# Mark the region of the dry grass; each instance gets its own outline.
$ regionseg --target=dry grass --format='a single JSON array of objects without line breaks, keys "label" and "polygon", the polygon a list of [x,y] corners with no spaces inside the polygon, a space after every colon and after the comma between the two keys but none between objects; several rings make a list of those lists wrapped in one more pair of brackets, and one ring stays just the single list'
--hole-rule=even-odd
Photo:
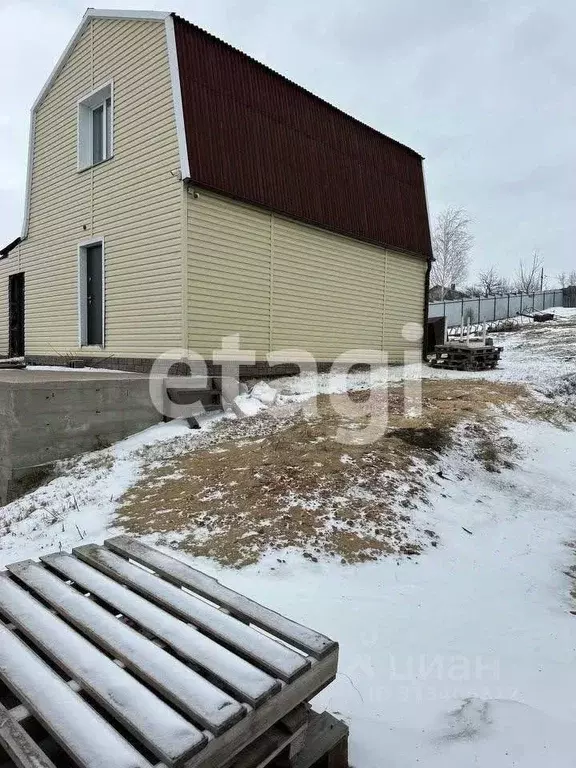
[{"label": "dry grass", "polygon": [[[211,437],[208,445],[181,454],[160,467],[152,465],[138,484],[123,497],[118,522],[131,532],[163,534],[167,541],[192,554],[212,557],[227,565],[240,566],[257,561],[263,551],[293,547],[301,548],[311,560],[326,554],[354,563],[390,554],[418,554],[425,542],[436,546],[437,538],[432,530],[416,532],[410,514],[418,502],[425,502],[439,455],[452,444],[454,426],[468,421],[471,439],[477,447],[476,458],[493,472],[508,462],[514,446],[501,441],[490,422],[496,409],[521,405],[524,410],[532,401],[524,387],[483,381],[431,380],[423,381],[423,415],[414,419],[405,417],[402,386],[374,392],[379,409],[383,414],[388,400],[389,424],[384,435],[366,446],[357,441],[344,445],[334,439],[343,426],[353,435],[367,424],[364,416],[339,417],[327,396],[320,396],[310,403],[316,412],[279,409],[247,422],[225,422]],[[346,396],[335,396],[336,405],[343,405]],[[355,399],[361,400],[367,393],[355,393]]]}]

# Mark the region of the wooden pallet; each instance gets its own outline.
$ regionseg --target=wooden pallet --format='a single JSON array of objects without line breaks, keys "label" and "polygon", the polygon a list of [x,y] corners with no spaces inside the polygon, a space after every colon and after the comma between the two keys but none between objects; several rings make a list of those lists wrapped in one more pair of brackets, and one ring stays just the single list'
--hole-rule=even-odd
[{"label": "wooden pallet", "polygon": [[140,768],[182,766],[186,768],[253,768],[232,762],[274,728],[287,738],[282,750],[301,736],[283,722],[294,718],[307,701],[336,677],[338,649],[337,643],[233,591],[190,566],[124,535],[97,545],[77,547],[72,554],[57,553],[41,558],[41,563],[28,561],[12,564],[0,576],[0,767],[37,768]]},{"label": "wooden pallet", "polygon": [[348,726],[327,712],[320,714],[307,709],[304,718],[301,707],[275,726],[229,763],[222,768],[284,768],[348,768]]},{"label": "wooden pallet", "polygon": [[445,345],[437,345],[429,361],[431,367],[465,371],[479,371],[495,368],[498,364],[503,347],[495,347],[491,345],[482,346],[450,343]]}]

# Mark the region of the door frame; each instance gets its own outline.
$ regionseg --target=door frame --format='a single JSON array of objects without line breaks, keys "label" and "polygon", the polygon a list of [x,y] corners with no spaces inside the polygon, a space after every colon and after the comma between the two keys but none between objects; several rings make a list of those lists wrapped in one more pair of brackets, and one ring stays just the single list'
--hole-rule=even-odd
[{"label": "door frame", "polygon": [[[25,356],[25,296],[26,292],[25,271],[10,273],[8,279],[8,353],[9,357]],[[21,305],[20,309],[21,317],[21,345],[22,349],[21,354],[15,353],[14,348],[12,314],[14,307],[14,303],[12,300],[12,281],[16,278],[21,278],[22,291],[21,294]]]},{"label": "door frame", "polygon": [[94,237],[81,241],[78,245],[77,267],[78,273],[78,343],[79,347],[87,347],[87,314],[86,287],[87,249],[92,246],[100,245],[102,250],[102,344],[95,347],[100,349],[105,347],[105,309],[106,303],[105,299],[106,289],[105,260],[105,244],[104,237]]}]

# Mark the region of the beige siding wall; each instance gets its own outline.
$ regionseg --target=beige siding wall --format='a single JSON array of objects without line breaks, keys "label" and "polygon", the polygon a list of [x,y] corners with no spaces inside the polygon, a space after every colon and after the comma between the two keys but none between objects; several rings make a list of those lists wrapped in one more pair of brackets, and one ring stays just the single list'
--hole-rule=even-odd
[{"label": "beige siding wall", "polygon": [[[146,21],[92,19],[37,112],[36,121],[29,235],[16,252],[0,263],[0,352],[7,352],[6,314],[7,276],[18,257],[26,279],[26,354],[78,354],[78,243],[91,237],[105,238],[106,325],[104,351],[82,348],[82,354],[134,356],[149,356],[182,344],[182,241],[181,237],[182,185],[173,174],[180,169],[164,23]],[[79,173],[77,169],[77,100],[112,79],[114,86],[114,159]]]},{"label": "beige siding wall", "polygon": [[407,327],[403,335],[403,330],[408,323],[417,323],[421,325],[423,321],[423,316],[426,263],[423,259],[419,260],[401,254],[389,252],[387,261],[384,324],[384,347],[388,352],[390,360],[402,362],[404,350],[420,350],[423,342],[418,338],[414,339],[414,328]]},{"label": "beige siding wall", "polygon": [[327,232],[272,216],[274,223],[273,263],[274,270],[272,306],[273,344],[276,349],[298,347],[307,350],[319,360],[332,360],[346,350],[358,348],[380,350],[382,345],[383,300],[386,252]]},{"label": "beige siding wall", "polygon": [[222,336],[240,333],[242,349],[253,349],[261,361],[269,350],[296,348],[307,349],[317,360],[330,361],[349,349],[388,350],[391,362],[402,362],[404,349],[420,349],[420,341],[406,341],[402,336],[402,327],[409,322],[422,323],[426,264],[424,260],[399,254],[282,218],[271,213],[198,190],[198,197],[188,194],[188,297],[189,345],[194,351],[207,356],[220,347]]},{"label": "beige siding wall", "polygon": [[269,215],[256,209],[234,204],[201,191],[198,198],[188,195],[188,298],[189,348],[202,355],[211,356],[212,351],[221,347],[222,337],[240,332],[242,348],[255,350],[259,359],[263,359],[270,346],[270,242],[271,224]]}]

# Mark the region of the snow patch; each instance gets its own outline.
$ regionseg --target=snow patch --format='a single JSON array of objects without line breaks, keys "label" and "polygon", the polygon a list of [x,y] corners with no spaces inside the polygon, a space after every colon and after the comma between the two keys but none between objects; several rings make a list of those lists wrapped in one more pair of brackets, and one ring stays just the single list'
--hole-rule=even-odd
[{"label": "snow patch", "polygon": [[273,405],[277,399],[278,395],[278,391],[267,383],[262,381],[257,383],[252,389],[250,393],[251,397],[261,401],[264,405]]},{"label": "snow patch", "polygon": [[258,399],[254,398],[247,394],[239,394],[234,400],[232,404],[232,408],[235,415],[240,418],[245,418],[254,416],[267,407]]}]

